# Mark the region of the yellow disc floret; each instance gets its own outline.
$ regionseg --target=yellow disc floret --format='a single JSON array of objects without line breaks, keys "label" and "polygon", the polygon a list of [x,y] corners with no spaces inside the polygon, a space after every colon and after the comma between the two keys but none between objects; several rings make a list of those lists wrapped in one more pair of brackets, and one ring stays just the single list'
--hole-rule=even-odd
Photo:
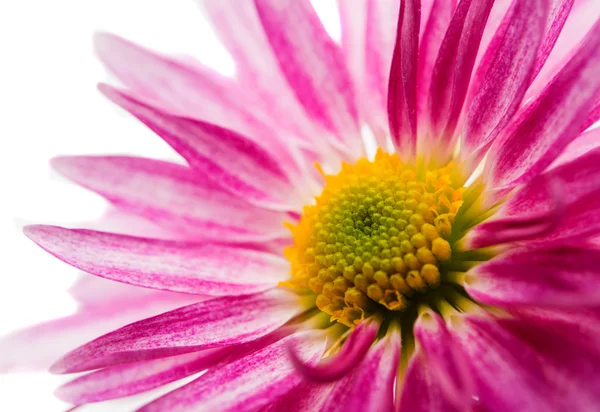
[{"label": "yellow disc floret", "polygon": [[436,170],[422,170],[402,163],[397,156],[379,151],[373,161],[361,159],[353,165],[344,164],[339,175],[325,175],[325,187],[315,203],[305,207],[300,221],[295,225],[290,224],[295,243],[285,251],[292,264],[292,278],[284,285],[296,288],[309,288],[317,294],[316,305],[334,319],[351,327],[369,315],[381,310],[401,311],[407,308],[416,293],[424,293],[440,283],[440,264],[451,259],[451,249],[447,239],[451,234],[455,214],[462,203],[462,188],[454,188],[451,183],[452,164]]}]

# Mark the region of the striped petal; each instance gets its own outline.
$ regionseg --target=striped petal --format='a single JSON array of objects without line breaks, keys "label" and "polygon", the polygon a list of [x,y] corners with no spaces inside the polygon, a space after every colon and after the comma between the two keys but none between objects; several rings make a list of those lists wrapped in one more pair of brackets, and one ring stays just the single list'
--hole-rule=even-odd
[{"label": "striped petal", "polygon": [[538,249],[521,248],[500,255],[487,262],[478,265],[467,273],[466,288],[470,295],[479,301],[488,304],[498,306],[531,305],[542,307],[574,307],[597,306],[600,299],[600,269],[596,263],[600,257],[600,250],[563,246],[558,248]]},{"label": "striped petal", "polygon": [[336,383],[321,411],[367,411],[371,412],[380,411],[389,411],[393,410],[393,404],[396,374],[399,363],[400,353],[400,334],[394,333],[380,340],[369,352],[365,358],[354,371]]},{"label": "striped petal", "polygon": [[225,191],[217,185],[186,167],[156,160],[121,156],[74,156],[53,159],[52,166],[66,177],[81,185],[102,195],[118,207],[148,219],[167,228],[195,239],[204,239],[242,241],[272,239],[278,237],[288,237],[281,224],[286,218],[285,214],[266,210],[255,207]]},{"label": "striped petal", "polygon": [[127,92],[113,88],[107,85],[100,85],[100,89],[108,98],[128,111],[159,135],[179,153],[184,157],[193,169],[235,195],[242,196],[250,202],[265,207],[281,210],[292,210],[301,200],[293,198],[294,191],[290,192],[290,181],[283,167],[288,163],[279,161],[273,154],[267,151],[248,138],[230,130],[208,123],[168,113]]},{"label": "striped petal", "polygon": [[513,124],[508,126],[506,134],[497,139],[495,146],[487,160],[485,173],[487,182],[493,188],[508,188],[530,180],[547,167],[573,139],[579,135],[581,127],[600,93],[600,76],[595,75],[600,64],[600,20],[587,36],[587,40],[571,60],[546,88],[539,98],[522,111]]},{"label": "striped petal", "polygon": [[313,120],[335,135],[339,142],[347,146],[355,156],[362,154],[362,143],[358,126],[358,114],[355,102],[354,88],[340,49],[328,35],[313,8],[307,0],[255,0],[256,8],[264,29],[283,73],[305,110]]},{"label": "striped petal", "polygon": [[278,288],[264,293],[237,297],[223,297],[194,304],[150,318],[139,321],[107,334],[78,348],[66,355],[52,366],[52,371],[56,373],[66,373],[79,372],[108,366],[158,358],[219,347],[236,345],[252,341],[271,333],[297,314],[302,312],[303,308],[297,296]]},{"label": "striped petal", "polygon": [[52,226],[34,225],[25,228],[25,234],[45,250],[69,264],[94,275],[124,283],[155,289],[218,296],[247,294],[265,290],[275,286],[286,277],[289,270],[285,259],[269,253],[227,245],[185,243],[127,236],[81,229],[68,229]]},{"label": "striped petal", "polygon": [[484,76],[477,73],[475,77],[482,76],[480,87],[467,112],[465,128],[462,138],[461,150],[469,156],[467,161],[470,166],[467,175],[477,166],[502,128],[507,124],[520,105],[523,97],[531,82],[537,62],[538,51],[543,39],[549,6],[548,0],[518,0],[513,3],[480,66],[478,71],[485,71]]},{"label": "striped petal", "polygon": [[259,410],[300,384],[301,378],[287,358],[287,347],[291,344],[306,362],[316,362],[320,357],[324,349],[324,340],[319,332],[309,331],[297,333],[239,360],[225,366],[210,371],[188,384],[154,401],[139,410],[141,412],[164,411],[187,411],[191,409],[198,411],[215,411]]},{"label": "striped petal", "polygon": [[388,87],[388,117],[390,131],[399,155],[404,159],[411,160],[416,156],[417,122],[417,72],[420,25],[420,0],[408,0],[400,2],[400,7],[394,51],[392,59]]}]

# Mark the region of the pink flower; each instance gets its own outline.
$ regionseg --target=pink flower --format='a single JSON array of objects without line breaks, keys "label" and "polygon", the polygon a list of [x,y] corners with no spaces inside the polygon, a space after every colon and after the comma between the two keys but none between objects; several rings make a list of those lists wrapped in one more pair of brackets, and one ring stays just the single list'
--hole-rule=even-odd
[{"label": "pink flower", "polygon": [[[535,0],[339,0],[343,39],[340,47],[328,36],[308,0],[202,0],[202,4],[220,38],[236,60],[236,78],[222,76],[194,62],[159,55],[110,34],[96,36],[97,54],[126,87],[100,86],[100,91],[156,132],[188,162],[186,166],[141,158],[118,156],[56,158],[53,163],[58,172],[109,199],[119,210],[146,218],[172,235],[167,240],[40,225],[25,227],[26,235],[48,252],[83,271],[120,284],[85,276],[72,290],[81,307],[77,314],[15,334],[2,341],[2,369],[45,365],[54,356],[61,358],[51,366],[52,373],[90,372],[58,388],[57,396],[77,406],[141,393],[204,371],[202,375],[142,407],[142,411],[233,410],[487,410],[597,410],[600,406],[600,265],[600,129],[589,128],[600,119],[600,24],[597,1]],[[375,156],[365,154],[375,141],[380,148]]]}]

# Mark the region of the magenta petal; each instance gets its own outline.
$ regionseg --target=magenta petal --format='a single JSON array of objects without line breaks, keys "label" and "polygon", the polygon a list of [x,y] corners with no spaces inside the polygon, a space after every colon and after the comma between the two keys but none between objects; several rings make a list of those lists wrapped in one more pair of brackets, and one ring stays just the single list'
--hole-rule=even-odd
[{"label": "magenta petal", "polygon": [[417,88],[417,65],[420,25],[420,0],[408,0],[400,2],[400,9],[396,34],[396,41],[391,66],[388,88],[388,117],[390,131],[398,152],[402,158],[412,160],[416,156],[417,122],[417,98],[416,94]]},{"label": "magenta petal", "polygon": [[452,135],[458,121],[467,91],[472,71],[483,32],[491,9],[494,2],[490,0],[460,0],[441,46],[433,71],[428,105],[432,129],[434,136],[441,137]]},{"label": "magenta petal", "polygon": [[148,219],[167,228],[194,238],[203,239],[246,241],[271,239],[290,236],[283,230],[282,223],[286,218],[285,214],[254,207],[245,201],[230,194],[214,183],[186,167],[156,160],[121,156],[76,156],[55,158],[52,162],[53,167],[62,174],[79,184],[104,196],[118,207]]},{"label": "magenta petal", "polygon": [[368,321],[360,324],[354,329],[342,348],[338,353],[318,364],[314,365],[303,361],[300,355],[294,352],[293,348],[290,348],[290,357],[293,364],[303,376],[310,380],[317,382],[330,382],[341,378],[353,369],[366,355],[377,334],[380,324],[377,322],[369,322]]},{"label": "magenta petal", "polygon": [[549,167],[548,169],[552,169],[578,159],[587,153],[595,149],[600,148],[600,128],[595,128],[579,136],[571,142]]},{"label": "magenta petal", "polygon": [[355,99],[354,88],[340,49],[328,35],[312,6],[308,0],[255,0],[256,8],[266,34],[281,68],[288,82],[306,111],[314,121],[320,124],[336,136],[340,143],[346,144],[355,153],[362,153],[362,142],[360,138],[358,126],[358,115]]},{"label": "magenta petal", "polygon": [[56,396],[60,399],[76,405],[119,398],[143,392],[186,377],[206,369],[216,364],[230,352],[231,348],[219,348],[210,350],[157,359],[110,367],[79,377],[57,389]]},{"label": "magenta petal", "polygon": [[191,167],[206,178],[210,179],[235,195],[242,196],[250,202],[266,207],[282,210],[289,210],[298,205],[299,199],[294,199],[293,192],[290,193],[290,180],[283,167],[290,163],[282,162],[271,153],[246,137],[227,129],[201,121],[168,113],[126,92],[107,85],[100,85],[100,90],[114,102],[130,112],[160,136],[188,161]]},{"label": "magenta petal", "polygon": [[370,349],[367,355],[355,370],[336,383],[327,401],[320,410],[325,411],[342,411],[353,412],[366,411],[370,412],[381,411],[393,411],[393,401],[400,355],[400,334],[392,333],[382,339]]},{"label": "magenta petal", "polygon": [[461,149],[466,153],[471,172],[478,165],[495,138],[517,110],[533,76],[539,47],[544,35],[549,5],[547,0],[516,0],[509,10],[478,70],[476,77],[481,77],[481,83],[467,113]]},{"label": "magenta petal", "polygon": [[486,173],[488,185],[495,188],[511,187],[530,180],[549,165],[571,141],[579,135],[581,127],[593,106],[600,92],[600,76],[597,76],[597,71],[600,66],[600,20],[588,35],[584,44],[565,67],[546,88],[539,98],[521,112],[514,124],[508,126],[506,134],[497,139],[495,146],[486,162]]},{"label": "magenta petal", "polygon": [[334,385],[333,383],[319,383],[307,380],[303,380],[300,384],[261,410],[261,412],[272,412],[291,411],[295,412],[310,411],[322,411],[323,405],[327,400]]},{"label": "magenta petal", "polygon": [[227,245],[186,243],[134,237],[80,229],[69,229],[52,226],[35,225],[24,228],[26,235],[45,250],[69,264],[94,275],[129,284],[156,289],[217,296],[247,294],[265,290],[274,287],[287,276],[289,263],[283,258],[269,253]]},{"label": "magenta petal", "polygon": [[324,341],[320,332],[310,331],[297,333],[243,358],[222,367],[213,369],[190,383],[163,396],[140,409],[140,412],[165,411],[187,411],[191,410],[206,411],[221,411],[258,410],[285,394],[300,384],[301,378],[287,357],[287,346],[292,345],[305,362],[315,362],[319,359],[324,349]]},{"label": "magenta petal", "polygon": [[420,355],[426,360],[428,369],[435,372],[435,376],[430,378],[440,388],[448,402],[453,404],[456,408],[465,407],[472,402],[473,383],[463,355],[457,347],[442,318],[433,312],[429,311],[419,315],[414,326],[414,334],[418,341]]},{"label": "magenta petal", "polygon": [[84,371],[114,365],[169,356],[223,346],[235,345],[255,340],[272,332],[303,310],[297,295],[279,289],[275,289],[264,293],[235,297],[218,298],[191,305],[150,318],[139,321],[107,334],[74,350],[53,365],[52,371],[56,373],[68,373]]},{"label": "magenta petal", "polygon": [[500,255],[487,262],[481,264],[467,272],[467,278],[465,287],[471,296],[483,303],[502,307],[514,305],[533,305],[541,307],[574,307],[597,306],[600,299],[600,267],[596,264],[600,258],[600,250],[561,246],[563,247],[543,249],[517,249]]}]

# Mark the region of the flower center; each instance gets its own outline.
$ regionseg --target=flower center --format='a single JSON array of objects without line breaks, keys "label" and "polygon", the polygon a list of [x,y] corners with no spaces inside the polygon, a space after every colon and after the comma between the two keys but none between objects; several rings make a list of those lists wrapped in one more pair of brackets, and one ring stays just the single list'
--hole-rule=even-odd
[{"label": "flower center", "polygon": [[316,304],[319,309],[347,326],[353,326],[374,313],[405,311],[415,300],[440,284],[440,273],[451,257],[450,237],[455,215],[462,203],[463,188],[454,188],[451,181],[452,163],[443,168],[429,170],[402,163],[398,157],[379,151],[372,162],[363,158],[352,165],[344,164],[339,175],[325,175],[326,186],[314,205],[306,206],[299,222],[295,225],[289,225],[294,238],[294,245],[286,249],[286,255],[292,263],[292,279],[284,284],[296,288],[309,288],[317,295]]}]

